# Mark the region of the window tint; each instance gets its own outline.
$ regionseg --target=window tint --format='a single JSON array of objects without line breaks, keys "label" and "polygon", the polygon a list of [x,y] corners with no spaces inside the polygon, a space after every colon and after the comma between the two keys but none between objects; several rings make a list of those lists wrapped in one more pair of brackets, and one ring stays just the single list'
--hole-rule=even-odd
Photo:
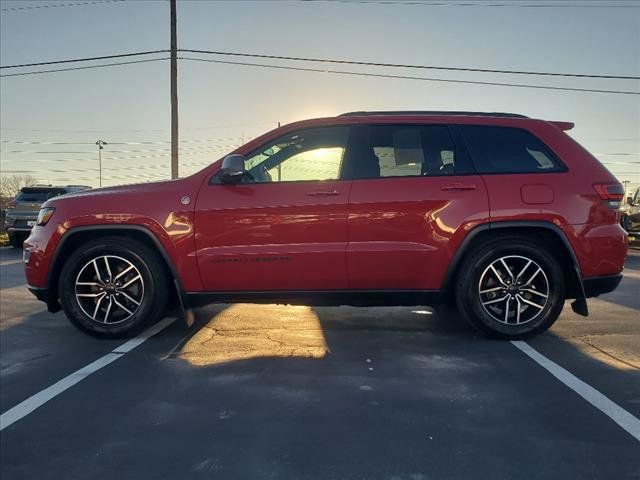
[{"label": "window tint", "polygon": [[531,133],[523,129],[507,127],[479,126],[461,126],[464,135],[473,158],[480,173],[541,173],[562,171],[563,167],[557,159],[541,141]]},{"label": "window tint", "polygon": [[45,190],[35,191],[22,191],[16,196],[15,201],[22,202],[39,203],[43,203],[48,199],[67,193],[63,190]]},{"label": "window tint", "polygon": [[455,148],[447,127],[443,126],[435,126],[389,125],[377,126],[369,126],[369,139],[365,142],[356,174],[356,178],[367,178],[405,176],[430,176],[453,175],[455,171]]},{"label": "window tint", "polygon": [[326,127],[299,131],[283,136],[259,149],[248,157],[245,163],[245,167],[249,173],[249,182],[279,182],[339,179],[348,136],[349,127]]}]

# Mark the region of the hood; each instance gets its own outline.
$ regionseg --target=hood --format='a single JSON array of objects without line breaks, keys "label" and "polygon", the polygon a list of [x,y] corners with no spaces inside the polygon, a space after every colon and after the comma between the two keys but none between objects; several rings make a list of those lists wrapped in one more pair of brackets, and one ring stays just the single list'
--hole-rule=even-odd
[{"label": "hood", "polygon": [[174,180],[161,181],[115,186],[84,190],[55,197],[47,201],[42,205],[43,207],[54,206],[59,203],[74,200],[98,199],[103,198],[106,200],[112,197],[134,193],[139,194],[152,193],[161,190],[171,190],[186,179],[176,179]]}]

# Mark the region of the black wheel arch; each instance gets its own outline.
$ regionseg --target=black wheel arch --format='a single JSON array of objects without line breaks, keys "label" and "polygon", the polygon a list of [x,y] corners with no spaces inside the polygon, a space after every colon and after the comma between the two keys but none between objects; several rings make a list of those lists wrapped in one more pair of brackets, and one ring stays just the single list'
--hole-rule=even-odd
[{"label": "black wheel arch", "polygon": [[567,287],[567,298],[575,298],[572,307],[577,314],[587,315],[586,297],[580,267],[576,255],[564,232],[555,224],[545,221],[501,221],[497,222],[490,222],[479,225],[470,230],[465,237],[453,257],[442,284],[442,290],[450,292],[456,277],[457,272],[466,254],[487,239],[495,238],[495,235],[518,234],[531,234],[538,232],[543,233],[543,240],[561,248],[563,260],[567,266],[565,279]]},{"label": "black wheel arch", "polygon": [[174,264],[163,245],[154,233],[146,227],[137,225],[91,225],[72,228],[63,235],[54,252],[47,277],[46,290],[46,301],[49,311],[56,312],[60,310],[59,295],[58,287],[60,274],[65,260],[80,243],[88,240],[105,236],[120,236],[128,238],[134,238],[158,252],[166,268],[167,273],[175,286],[177,296],[183,306],[184,297],[184,290]]}]

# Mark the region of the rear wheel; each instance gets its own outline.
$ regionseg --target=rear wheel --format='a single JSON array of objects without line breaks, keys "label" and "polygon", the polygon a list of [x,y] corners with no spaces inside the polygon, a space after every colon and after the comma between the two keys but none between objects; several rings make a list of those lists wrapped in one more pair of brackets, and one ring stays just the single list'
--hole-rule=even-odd
[{"label": "rear wheel", "polygon": [[464,262],[458,275],[456,285],[456,302],[462,314],[474,327],[491,336],[506,339],[524,338],[547,330],[559,316],[564,305],[565,295],[564,275],[560,262],[543,247],[532,243],[522,237],[504,237],[487,243],[471,252]]},{"label": "rear wheel", "polygon": [[60,298],[65,314],[74,325],[83,331],[94,336],[106,338],[115,338],[133,335],[148,325],[160,319],[165,310],[169,287],[167,276],[158,255],[151,249],[135,240],[118,237],[107,237],[91,241],[74,251],[66,261],[61,273],[59,286]]}]

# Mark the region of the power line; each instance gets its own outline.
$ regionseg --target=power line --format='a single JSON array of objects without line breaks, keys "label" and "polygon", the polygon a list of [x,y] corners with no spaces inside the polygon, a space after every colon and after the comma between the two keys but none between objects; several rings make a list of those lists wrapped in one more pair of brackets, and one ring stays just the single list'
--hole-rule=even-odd
[{"label": "power line", "polygon": [[[99,172],[98,168],[92,167],[94,168],[87,168],[79,169],[75,168],[57,169],[20,170],[4,170],[3,173],[37,173],[41,172],[54,173],[74,173]],[[125,171],[168,169],[169,165],[167,164],[159,164],[145,164],[127,167],[114,166],[110,167],[104,167],[103,170],[112,171]],[[195,167],[208,165],[213,162],[201,161],[199,162],[189,162],[181,164],[186,167]]]},{"label": "power line", "polygon": [[[94,154],[95,150],[67,151],[45,151],[23,150],[2,150],[0,153],[5,154],[16,154],[37,155],[60,154]],[[214,143],[210,146],[202,146],[180,147],[180,151],[185,151],[206,152],[216,150],[239,144],[230,144]],[[123,150],[115,150],[109,149],[106,153],[146,153],[167,152],[171,149],[145,149]],[[28,161],[30,160],[16,159],[14,161]]]},{"label": "power line", "polygon": [[[304,62],[342,64],[391,68],[422,69],[481,73],[508,74],[579,78],[589,78],[631,80],[639,80],[640,76],[634,75],[592,74],[566,73],[539,71],[492,69],[464,67],[454,67],[427,65],[387,63],[356,60],[335,59],[262,54],[242,52],[219,51],[196,49],[178,49],[178,52],[241,57],[283,60]],[[89,61],[155,54],[169,52],[169,50],[157,50],[153,51],[134,52],[104,56],[90,57],[12,65],[0,66],[0,69],[7,69]]]},{"label": "power line", "polygon": [[120,3],[126,0],[93,0],[95,1],[76,2],[70,3],[48,4],[33,5],[21,7],[10,7],[1,9],[2,12],[17,11],[48,8],[75,7],[78,6],[83,6],[103,4],[114,3]]},{"label": "power line", "polygon": [[255,54],[243,52],[213,51],[209,50],[179,49],[180,52],[229,56],[282,60],[321,63],[344,64],[352,65],[382,67],[416,69],[424,69],[482,73],[508,74],[525,75],[546,76],[584,78],[618,79],[625,80],[639,80],[640,76],[612,75],[600,75],[569,73],[562,73],[538,71],[529,71],[494,69],[486,69],[466,67],[452,67],[425,65],[405,64],[388,63],[353,60],[331,59],[324,58],[302,57],[261,54]]},{"label": "power line", "polygon": [[[85,162],[91,158],[90,152],[85,152],[88,154],[86,158],[64,159],[35,159],[31,160],[19,159],[7,159],[2,162],[18,162],[22,164],[28,162],[43,162],[47,163],[52,162],[74,162],[81,161]],[[107,155],[104,160],[114,161],[157,158],[169,157],[170,153],[162,153],[164,154],[144,155],[124,156],[122,157]],[[215,149],[210,151],[186,152],[181,153],[182,156],[190,156],[199,155],[206,156],[211,153],[216,152],[229,151],[230,149],[237,148],[237,146],[226,149]]]},{"label": "power line", "polygon": [[422,77],[403,75],[397,75],[335,70],[301,67],[295,67],[278,65],[227,61],[197,58],[187,57],[179,57],[184,60],[216,63],[221,64],[256,67],[309,72],[369,77],[412,80],[451,83],[496,86],[539,89],[562,91],[617,94],[634,95],[640,95],[640,92],[632,91],[581,88],[573,87],[567,87],[547,86],[531,84],[519,84],[499,82],[461,80],[427,77]]},{"label": "power line", "polygon": [[[93,133],[116,132],[139,133],[168,133],[168,129],[84,129],[42,129],[26,128],[0,127],[0,130],[10,131],[31,132],[54,133],[70,132],[77,133]],[[272,122],[265,121],[261,122],[252,122],[240,124],[208,125],[210,126],[180,128],[182,131],[205,130],[231,128],[235,128],[255,126],[274,125],[278,122],[273,121]]]},{"label": "power line", "polygon": [[[22,145],[95,145],[95,142],[73,142],[69,141],[51,142],[38,141],[12,140],[1,140],[0,143]],[[235,136],[231,137],[222,137],[206,139],[189,139],[181,140],[180,143],[205,143],[205,144],[229,140],[238,140],[242,138],[241,136]],[[109,145],[153,145],[170,144],[170,141],[142,141],[138,142],[109,142]]]},{"label": "power line", "polygon": [[568,3],[535,3],[497,2],[481,3],[468,1],[464,2],[426,1],[412,0],[293,0],[305,3],[332,3],[355,4],[406,5],[426,6],[443,7],[509,7],[532,8],[634,8],[639,8],[635,5],[620,3],[599,3],[591,2],[580,4],[576,2]]},{"label": "power line", "polygon": [[69,63],[110,59],[146,55],[162,53],[168,53],[170,50],[155,50],[151,51],[132,52],[102,56],[87,57],[70,59],[50,61],[32,63],[0,66],[0,69],[7,69],[27,67]]},{"label": "power line", "polygon": [[78,67],[72,67],[59,69],[55,69],[35,71],[0,75],[0,77],[11,77],[31,75],[49,73],[69,71],[80,70],[118,66],[133,64],[136,64],[152,62],[168,60],[170,58],[156,58],[154,59],[136,60],[124,62],[118,62],[112,63]]}]

